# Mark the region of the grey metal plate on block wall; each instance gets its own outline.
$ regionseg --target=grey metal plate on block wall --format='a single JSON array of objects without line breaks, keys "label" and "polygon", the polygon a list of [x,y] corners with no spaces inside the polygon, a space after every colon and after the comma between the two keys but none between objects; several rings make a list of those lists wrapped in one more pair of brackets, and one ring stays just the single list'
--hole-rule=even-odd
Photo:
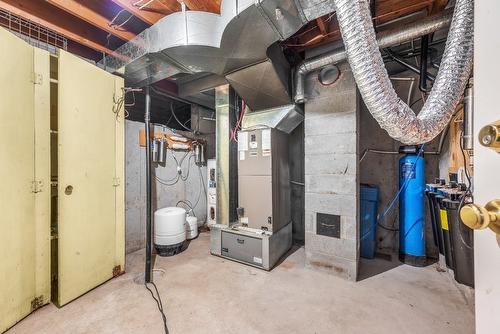
[{"label": "grey metal plate on block wall", "polygon": [[341,234],[341,217],[338,215],[327,214],[321,213],[316,213],[317,230],[317,234],[320,235],[332,237],[336,238],[340,238]]}]

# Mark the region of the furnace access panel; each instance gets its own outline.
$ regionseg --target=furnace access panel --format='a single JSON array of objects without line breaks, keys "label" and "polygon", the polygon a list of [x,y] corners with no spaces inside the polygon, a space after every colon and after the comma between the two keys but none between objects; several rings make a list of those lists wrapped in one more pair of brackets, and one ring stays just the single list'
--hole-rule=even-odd
[{"label": "furnace access panel", "polygon": [[290,222],[290,194],[288,148],[288,135],[278,130],[266,128],[253,130],[240,131],[238,135],[238,177],[239,221],[243,226],[275,232]]}]

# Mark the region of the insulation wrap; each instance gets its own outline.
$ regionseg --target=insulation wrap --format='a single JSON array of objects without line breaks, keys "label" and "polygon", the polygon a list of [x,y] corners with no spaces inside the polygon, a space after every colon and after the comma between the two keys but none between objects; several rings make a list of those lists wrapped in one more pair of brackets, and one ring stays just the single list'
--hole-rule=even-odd
[{"label": "insulation wrap", "polygon": [[471,72],[473,60],[473,0],[457,0],[445,49],[438,74],[431,92],[420,113],[416,115],[410,107],[397,96],[385,67],[377,42],[370,12],[369,0],[334,0],[338,19],[348,59],[360,92],[367,107],[373,116],[381,126],[393,138],[405,144],[421,144],[429,141],[436,137],[445,127],[451,119],[456,107],[461,100],[466,84]]}]

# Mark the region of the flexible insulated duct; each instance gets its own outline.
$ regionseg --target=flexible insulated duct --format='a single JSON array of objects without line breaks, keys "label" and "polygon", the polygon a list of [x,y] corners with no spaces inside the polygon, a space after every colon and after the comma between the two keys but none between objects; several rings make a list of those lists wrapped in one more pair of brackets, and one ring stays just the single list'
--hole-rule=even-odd
[{"label": "flexible insulated duct", "polygon": [[473,0],[457,0],[445,50],[434,86],[423,108],[417,116],[410,107],[397,96],[388,75],[378,46],[370,12],[369,0],[334,0],[336,7],[336,12],[347,55],[355,80],[366,105],[373,116],[381,126],[393,138],[405,144],[421,144],[429,141],[436,137],[447,125],[457,105],[461,99],[472,68],[473,56]]}]

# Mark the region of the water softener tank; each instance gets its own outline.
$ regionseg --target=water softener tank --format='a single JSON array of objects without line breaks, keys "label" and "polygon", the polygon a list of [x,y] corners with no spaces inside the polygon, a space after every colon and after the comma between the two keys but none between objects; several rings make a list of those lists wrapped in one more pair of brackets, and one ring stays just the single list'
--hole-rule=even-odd
[{"label": "water softener tank", "polygon": [[407,154],[399,160],[399,182],[401,190],[399,203],[400,231],[400,261],[413,266],[426,266],[425,237],[425,165],[424,158],[419,153],[419,147],[412,146],[410,147],[404,147],[399,150]]},{"label": "water softener tank", "polygon": [[157,253],[161,256],[171,256],[180,252],[186,238],[186,210],[178,207],[168,207],[157,210],[154,214],[154,242]]}]

